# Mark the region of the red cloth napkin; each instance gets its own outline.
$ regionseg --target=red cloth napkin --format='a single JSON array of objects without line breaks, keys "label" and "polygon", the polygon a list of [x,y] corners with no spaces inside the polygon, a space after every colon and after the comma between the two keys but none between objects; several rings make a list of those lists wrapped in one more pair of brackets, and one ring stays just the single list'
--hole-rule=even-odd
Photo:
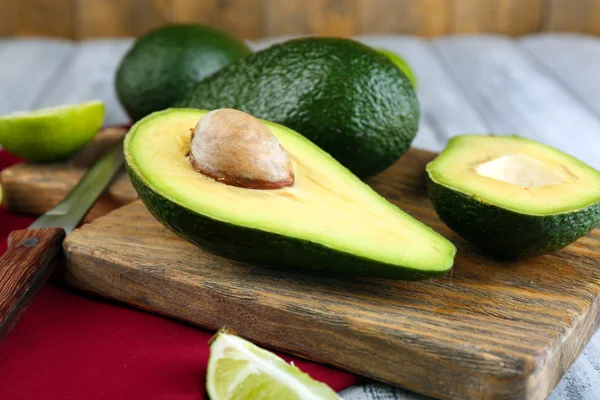
[{"label": "red cloth napkin", "polygon": [[[205,376],[209,351],[208,342],[213,333],[173,320],[83,293],[54,280],[43,288],[0,347],[0,400],[29,399],[131,399],[207,399],[205,392]],[[284,355],[285,360],[291,361],[314,378],[327,384],[337,391],[344,389],[357,381],[355,376],[331,367]],[[5,251],[9,231],[27,227],[35,218],[12,214],[0,208],[0,255]],[[0,150],[0,170],[21,160]]]}]

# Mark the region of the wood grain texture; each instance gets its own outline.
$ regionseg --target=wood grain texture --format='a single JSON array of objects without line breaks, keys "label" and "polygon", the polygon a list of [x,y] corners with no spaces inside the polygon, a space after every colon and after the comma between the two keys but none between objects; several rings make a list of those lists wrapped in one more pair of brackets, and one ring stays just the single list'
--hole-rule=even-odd
[{"label": "wood grain texture", "polygon": [[516,36],[539,31],[542,23],[543,0],[498,0],[496,3],[495,17],[496,31],[500,33]]},{"label": "wood grain texture", "polygon": [[357,23],[356,2],[352,0],[314,0],[306,2],[271,0],[265,0],[264,10],[265,20],[264,35],[307,34],[346,37],[350,36],[355,32]]},{"label": "wood grain texture", "polygon": [[204,23],[227,32],[236,36],[248,39],[254,39],[262,36],[264,11],[263,8],[263,0],[205,0],[199,1],[177,0],[171,0],[172,5],[171,12],[174,20],[179,21],[191,21]]},{"label": "wood grain texture", "polygon": [[46,228],[42,229],[12,231],[8,240],[8,247],[6,251],[0,258],[0,343],[6,337],[30,302],[50,276],[55,266],[54,261],[62,246],[62,242],[65,236],[64,230],[60,228]]},{"label": "wood grain texture", "polygon": [[594,0],[546,0],[546,9],[542,27],[544,31],[577,32],[587,32],[590,28],[591,17],[594,6]]},{"label": "wood grain texture", "polygon": [[130,20],[134,21],[135,34],[139,35],[164,24],[172,22],[198,22],[213,26],[235,35],[250,39],[259,37],[261,31],[262,5],[261,0],[197,0],[193,1],[185,0],[134,0],[135,5],[130,11]]},{"label": "wood grain texture", "polygon": [[[58,204],[76,184],[95,160],[107,149],[122,140],[126,130],[122,128],[107,128],[97,135],[94,141],[67,162],[54,163],[41,165],[28,163],[20,164],[4,169],[0,174],[0,182],[3,189],[4,204],[8,211],[28,214],[39,215],[49,210]],[[103,215],[116,208],[137,199],[137,194],[131,185],[128,177],[123,170],[115,179],[109,188],[99,199],[88,213],[84,221],[86,222]]]},{"label": "wood grain texture", "polygon": [[73,10],[71,0],[21,0],[17,1],[7,0],[14,3],[14,20],[13,24],[16,35],[45,35],[55,37],[70,38],[74,37],[73,26]]},{"label": "wood grain texture", "polygon": [[496,2],[473,0],[454,0],[452,10],[452,32],[476,33],[481,31],[483,27],[486,27],[486,31],[496,32],[496,28],[494,10],[496,7]]},{"label": "wood grain texture", "polygon": [[600,0],[593,0],[593,6],[590,17],[590,22],[588,26],[588,33],[594,35],[600,35]]},{"label": "wood grain texture", "polygon": [[16,27],[15,23],[16,17],[17,3],[12,1],[0,0],[0,36],[7,36],[12,35],[16,31]]},{"label": "wood grain texture", "polygon": [[229,260],[211,255],[179,238],[162,227],[139,202],[135,202],[76,230],[67,237],[64,247],[68,261],[67,280],[77,287],[213,329],[226,326],[263,345],[336,365],[357,373],[440,398],[481,399],[544,399],[579,353],[599,324],[600,288],[600,232],[596,231],[564,250],[551,255],[519,261],[511,261],[489,258],[448,230],[437,218],[427,198],[424,185],[424,165],[434,157],[434,153],[412,150],[389,170],[368,182],[379,192],[391,201],[452,240],[459,249],[454,273],[442,278],[416,283],[370,279],[347,279],[288,272]]},{"label": "wood grain texture", "polygon": [[440,35],[450,32],[451,0],[358,0],[359,33],[387,33],[391,32],[412,33],[428,37]]},{"label": "wood grain texture", "polygon": [[538,31],[541,23],[542,6],[543,4],[542,0],[502,0],[490,1],[468,0],[455,0],[452,4],[452,32],[468,33],[491,32],[503,33],[515,36]]},{"label": "wood grain texture", "polygon": [[93,37],[136,36],[136,28],[134,20],[130,18],[134,10],[134,0],[77,0],[73,3],[74,11],[74,39],[80,39]]},{"label": "wood grain texture", "polygon": [[84,38],[114,36],[137,36],[165,23],[194,21],[211,25],[246,39],[253,39],[269,35],[296,34],[322,34],[338,36],[348,36],[357,34],[399,32],[429,37],[453,33],[502,33],[510,35],[519,35],[541,31],[564,31],[600,33],[600,0],[308,0],[62,0],[0,0],[0,35],[40,35],[78,39]]}]

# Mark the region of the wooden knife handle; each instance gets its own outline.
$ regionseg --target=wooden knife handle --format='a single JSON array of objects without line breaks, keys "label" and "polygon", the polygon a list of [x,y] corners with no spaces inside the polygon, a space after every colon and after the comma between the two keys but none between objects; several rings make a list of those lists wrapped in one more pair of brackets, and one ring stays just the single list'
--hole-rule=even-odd
[{"label": "wooden knife handle", "polygon": [[10,233],[6,252],[0,258],[0,342],[2,342],[36,294],[53,272],[55,265],[53,261],[60,250],[66,232],[60,228],[44,228],[38,229],[17,230]]}]

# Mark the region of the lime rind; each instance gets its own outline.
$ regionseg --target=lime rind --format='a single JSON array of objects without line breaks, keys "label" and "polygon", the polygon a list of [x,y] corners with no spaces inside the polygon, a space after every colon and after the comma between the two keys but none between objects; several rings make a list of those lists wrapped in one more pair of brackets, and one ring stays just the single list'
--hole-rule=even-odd
[{"label": "lime rind", "polygon": [[14,113],[0,117],[0,145],[9,152],[31,161],[38,162],[45,162],[61,160],[67,158],[91,141],[102,126],[104,115],[104,104],[99,101],[90,101],[84,103],[54,107],[31,111]]},{"label": "lime rind", "polygon": [[305,400],[339,400],[337,394],[325,384],[316,381],[296,367],[286,363],[283,359],[270,352],[260,348],[241,338],[231,334],[220,332],[211,343],[211,354],[208,365],[207,390],[212,400],[248,400],[252,399]]},{"label": "lime rind", "polygon": [[1,116],[0,115],[0,120],[18,118],[35,118],[51,116],[55,116],[62,113],[64,111],[68,112],[76,108],[79,109],[84,109],[90,107],[103,106],[103,102],[98,100],[94,100],[77,104],[71,104],[48,107],[40,109],[35,110],[23,111],[18,111],[14,112]]}]

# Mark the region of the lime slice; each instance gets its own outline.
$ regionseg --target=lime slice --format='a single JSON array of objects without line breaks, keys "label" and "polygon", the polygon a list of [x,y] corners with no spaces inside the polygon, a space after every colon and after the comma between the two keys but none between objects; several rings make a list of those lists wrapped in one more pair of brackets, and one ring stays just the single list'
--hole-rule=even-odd
[{"label": "lime slice", "polygon": [[415,89],[417,86],[417,81],[416,76],[414,72],[408,63],[401,57],[397,54],[389,50],[383,49],[376,49],[381,53],[387,56],[407,77]]},{"label": "lime slice", "polygon": [[93,101],[80,104],[68,105],[32,111],[14,113],[0,117],[0,145],[9,152],[31,161],[42,162],[52,161],[66,158],[92,140],[102,125],[104,114],[104,104],[99,101]]},{"label": "lime slice", "polygon": [[237,336],[220,331],[211,341],[207,378],[207,390],[211,400],[315,400],[340,399],[334,391],[326,385],[316,381],[296,367],[288,364],[281,358]]}]

